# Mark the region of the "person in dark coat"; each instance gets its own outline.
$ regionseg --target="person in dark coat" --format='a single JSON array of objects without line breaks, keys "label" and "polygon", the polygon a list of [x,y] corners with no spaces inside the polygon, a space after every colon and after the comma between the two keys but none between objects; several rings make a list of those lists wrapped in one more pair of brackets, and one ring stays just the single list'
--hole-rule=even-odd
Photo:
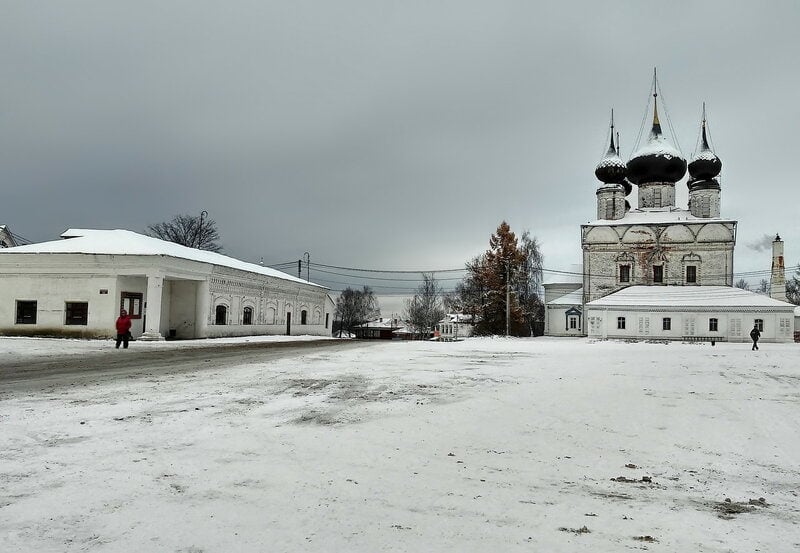
[{"label": "person in dark coat", "polygon": [[758,350],[758,341],[760,337],[761,333],[756,324],[750,332],[750,336],[753,341],[753,344],[751,350]]},{"label": "person in dark coat", "polygon": [[116,329],[117,333],[116,338],[116,348],[119,349],[121,342],[126,350],[129,344],[130,334],[130,330],[132,323],[131,319],[127,314],[126,310],[122,309],[119,317],[116,321]]}]

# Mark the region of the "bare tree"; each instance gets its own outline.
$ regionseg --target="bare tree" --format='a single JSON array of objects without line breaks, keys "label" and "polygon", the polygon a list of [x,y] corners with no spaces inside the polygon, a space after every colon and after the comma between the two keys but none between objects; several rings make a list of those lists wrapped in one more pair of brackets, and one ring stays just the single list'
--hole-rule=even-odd
[{"label": "bare tree", "polygon": [[201,215],[177,215],[170,221],[153,224],[148,226],[148,235],[186,246],[209,251],[218,252],[222,251],[222,247],[218,244],[219,236],[214,219],[208,219],[204,211]]},{"label": "bare tree", "polygon": [[543,333],[544,305],[540,295],[543,278],[543,257],[538,239],[525,230],[520,238],[519,248],[524,254],[524,258],[515,274],[514,287],[518,295],[518,299],[528,331],[528,335],[533,336]]},{"label": "bare tree", "polygon": [[441,290],[432,273],[423,273],[423,280],[414,296],[410,299],[406,300],[404,317],[418,336],[427,337],[437,323],[444,317],[444,313]]},{"label": "bare tree", "polygon": [[352,332],[356,326],[360,325],[380,315],[380,311],[377,300],[372,290],[369,286],[365,286],[360,290],[355,290],[349,287],[342,291],[337,299],[335,317],[338,321],[339,327],[339,337],[341,337],[342,330]]},{"label": "bare tree", "polygon": [[766,294],[769,292],[769,282],[766,278],[762,278],[759,283],[759,285],[757,290],[759,293]]},{"label": "bare tree", "polygon": [[743,278],[741,278],[735,283],[735,287],[740,289],[749,291],[750,290],[750,286],[748,282]]},{"label": "bare tree", "polygon": [[790,279],[786,280],[786,297],[789,302],[800,306],[800,266],[799,264],[794,274]]}]

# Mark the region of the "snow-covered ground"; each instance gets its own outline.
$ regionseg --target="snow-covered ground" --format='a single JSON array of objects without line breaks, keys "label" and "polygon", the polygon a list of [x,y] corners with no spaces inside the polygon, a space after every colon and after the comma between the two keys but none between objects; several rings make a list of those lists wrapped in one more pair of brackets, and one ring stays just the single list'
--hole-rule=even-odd
[{"label": "snow-covered ground", "polygon": [[[446,551],[607,552],[628,550],[724,552],[795,552],[800,546],[800,345],[764,343],[756,353],[746,344],[630,343],[542,339],[474,339],[456,343],[390,342],[337,350],[304,351],[266,364],[92,381],[73,386],[47,383],[38,391],[0,390],[0,552],[74,552]],[[37,341],[40,352],[96,348],[96,342]],[[25,354],[9,339],[1,338],[0,356]]]}]

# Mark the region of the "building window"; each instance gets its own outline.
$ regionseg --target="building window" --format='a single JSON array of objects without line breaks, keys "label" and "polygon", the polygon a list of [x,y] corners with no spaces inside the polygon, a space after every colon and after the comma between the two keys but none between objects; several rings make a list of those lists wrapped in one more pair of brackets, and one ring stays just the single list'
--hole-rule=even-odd
[{"label": "building window", "polygon": [[686,266],[686,283],[697,283],[697,267],[693,265]]},{"label": "building window", "polygon": [[577,317],[573,316],[570,316],[569,321],[569,329],[573,330],[578,328],[577,327]]},{"label": "building window", "polygon": [[37,301],[25,301],[17,300],[16,305],[16,324],[36,324],[37,320]]},{"label": "building window", "polygon": [[764,323],[763,319],[755,319],[754,322],[754,326],[760,331],[758,332],[763,332],[764,330]]},{"label": "building window", "polygon": [[670,331],[671,329],[671,318],[667,317],[666,317],[662,319],[662,330],[666,331]]},{"label": "building window", "polygon": [[252,321],[253,309],[250,307],[245,307],[243,310],[243,317],[242,324],[245,325],[252,325]]},{"label": "building window", "polygon": [[307,312],[306,310],[302,310],[301,313],[301,325],[306,325],[307,323]]},{"label": "building window", "polygon": [[125,309],[130,319],[139,319],[142,317],[143,295],[142,293],[121,292],[120,310]]},{"label": "building window", "polygon": [[631,269],[630,265],[619,265],[619,282],[624,283],[630,282],[630,273]]},{"label": "building window", "polygon": [[653,207],[657,208],[662,207],[662,190],[659,188],[655,188],[653,191]]},{"label": "building window", "polygon": [[625,317],[618,317],[617,320],[617,328],[620,329],[625,329],[626,327],[626,322]]},{"label": "building window", "polygon": [[656,283],[663,283],[663,265],[657,265],[653,266],[653,282]]},{"label": "building window", "polygon": [[326,313],[325,316],[325,327],[326,329],[329,328],[329,313]]},{"label": "building window", "polygon": [[65,325],[88,325],[88,302],[66,302],[65,307]]},{"label": "building window", "polygon": [[614,203],[613,199],[608,199],[610,200],[606,200],[605,209],[606,213],[606,217],[605,218],[610,220],[614,218]]},{"label": "building window", "polygon": [[218,305],[215,309],[215,325],[225,325],[227,322],[227,307],[224,305]]},{"label": "building window", "polygon": [[709,321],[709,331],[715,332],[718,331],[718,319],[716,318],[710,318]]}]

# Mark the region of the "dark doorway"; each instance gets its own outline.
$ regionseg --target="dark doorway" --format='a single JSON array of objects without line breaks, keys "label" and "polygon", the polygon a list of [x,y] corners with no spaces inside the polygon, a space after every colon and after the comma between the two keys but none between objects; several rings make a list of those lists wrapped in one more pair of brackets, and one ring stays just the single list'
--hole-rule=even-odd
[{"label": "dark doorway", "polygon": [[286,336],[291,335],[291,313],[287,311],[286,318]]}]

